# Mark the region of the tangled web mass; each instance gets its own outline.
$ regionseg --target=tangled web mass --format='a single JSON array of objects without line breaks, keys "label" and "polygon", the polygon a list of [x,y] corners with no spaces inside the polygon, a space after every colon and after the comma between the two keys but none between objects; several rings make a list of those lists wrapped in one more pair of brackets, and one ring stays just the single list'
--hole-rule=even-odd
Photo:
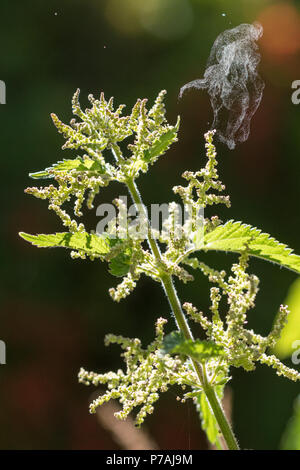
[{"label": "tangled web mass", "polygon": [[203,79],[197,79],[184,85],[180,91],[180,98],[188,88],[207,89],[209,94],[214,116],[212,128],[217,130],[217,135],[220,141],[226,144],[231,149],[235,148],[237,143],[246,141],[250,132],[250,122],[261,101],[264,87],[264,83],[258,73],[257,68],[260,61],[260,56],[256,42],[262,36],[263,28],[258,22],[253,24],[242,24],[232,29],[225,31],[218,36],[213,45],[208,61],[206,70]]}]

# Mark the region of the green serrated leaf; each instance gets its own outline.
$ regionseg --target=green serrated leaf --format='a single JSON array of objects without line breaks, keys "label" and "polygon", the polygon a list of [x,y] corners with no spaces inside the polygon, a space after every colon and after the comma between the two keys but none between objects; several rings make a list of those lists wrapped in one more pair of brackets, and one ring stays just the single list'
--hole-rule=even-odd
[{"label": "green serrated leaf", "polygon": [[[217,423],[216,419],[211,409],[207,399],[204,392],[200,392],[197,399],[197,406],[200,416],[202,428],[205,432],[210,443],[217,446],[219,449],[218,443],[219,431],[219,427]],[[223,392],[219,390],[218,396],[221,398],[223,394]]]},{"label": "green serrated leaf", "polygon": [[297,278],[293,283],[290,288],[287,295],[286,299],[283,303],[288,306],[290,313],[288,317],[288,321],[282,331],[280,338],[273,349],[274,354],[281,359],[284,359],[292,355],[295,350],[294,346],[296,341],[300,340],[300,278]]},{"label": "green serrated leaf", "polygon": [[110,261],[109,266],[109,272],[113,275],[117,277],[122,277],[126,275],[129,271],[131,262],[131,255],[127,253],[125,252],[120,253]]},{"label": "green serrated leaf", "polygon": [[170,146],[175,140],[177,135],[179,125],[179,121],[178,119],[176,126],[168,130],[156,140],[150,148],[145,151],[143,155],[143,159],[147,162],[149,162],[158,157],[167,151]]},{"label": "green serrated leaf", "polygon": [[164,337],[162,351],[165,354],[181,354],[192,358],[199,362],[208,360],[210,358],[223,356],[225,354],[224,349],[220,346],[216,345],[213,341],[191,340],[185,340],[181,332],[175,331]]},{"label": "green serrated leaf", "polygon": [[292,250],[285,245],[254,227],[244,224],[240,222],[228,221],[225,225],[220,225],[210,232],[205,234],[202,240],[195,249],[198,250],[217,250],[228,252],[235,252],[239,253],[248,247],[250,255],[256,257],[278,264],[300,274],[300,256],[294,254]]},{"label": "green serrated leaf", "polygon": [[103,165],[98,162],[88,158],[83,159],[79,158],[77,159],[66,159],[62,161],[58,162],[51,167],[48,168],[43,171],[28,174],[32,179],[38,179],[49,178],[53,177],[52,171],[68,171],[75,170],[79,172],[95,172],[103,175],[106,171]]},{"label": "green serrated leaf", "polygon": [[161,352],[164,354],[169,354],[173,352],[174,352],[174,348],[175,348],[179,345],[185,340],[183,334],[179,331],[172,331],[172,332],[165,336],[163,340]]},{"label": "green serrated leaf", "polygon": [[73,233],[66,232],[51,234],[45,234],[33,235],[22,232],[18,234],[25,240],[38,247],[46,248],[47,247],[62,247],[74,250],[83,250],[88,254],[93,254],[104,255],[108,253],[113,245],[118,241],[116,239],[112,239],[107,236],[101,235],[91,234],[84,232],[79,232]]}]

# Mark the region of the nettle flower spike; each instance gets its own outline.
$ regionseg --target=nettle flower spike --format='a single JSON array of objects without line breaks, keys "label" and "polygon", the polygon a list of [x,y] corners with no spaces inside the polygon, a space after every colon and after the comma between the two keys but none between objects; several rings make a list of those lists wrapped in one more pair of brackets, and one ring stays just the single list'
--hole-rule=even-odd
[{"label": "nettle flower spike", "polygon": [[54,123],[58,130],[67,140],[62,149],[81,149],[88,152],[92,158],[99,158],[99,153],[106,149],[108,145],[114,144],[122,141],[133,132],[129,124],[130,116],[120,118],[124,105],[119,106],[116,111],[113,111],[113,97],[107,102],[102,92],[98,101],[90,94],[88,98],[92,106],[90,109],[86,109],[84,113],[80,107],[79,98],[80,89],[75,92],[72,101],[72,110],[74,115],[78,117],[81,121],[77,122],[75,118],[71,119],[70,126],[62,123],[54,113],[50,114]]},{"label": "nettle flower spike", "polygon": [[[205,137],[205,142],[207,161],[206,167],[197,172],[185,171],[182,176],[189,182],[188,187],[177,186],[172,189],[175,193],[179,194],[185,204],[189,204],[194,206],[196,210],[203,209],[209,205],[218,204],[224,204],[228,207],[230,207],[230,201],[229,196],[225,196],[217,194],[225,190],[225,186],[218,178],[217,168],[216,149],[213,143],[213,138],[215,130],[206,132]],[[212,190],[217,191],[216,193],[208,193]],[[194,192],[197,197],[196,202]]]},{"label": "nettle flower spike", "polygon": [[90,406],[90,412],[95,414],[97,407],[112,399],[118,399],[122,405],[122,410],[115,414],[116,418],[123,420],[136,408],[141,407],[136,416],[135,422],[138,427],[142,424],[147,414],[153,413],[153,404],[159,399],[159,394],[168,390],[171,385],[178,384],[184,388],[185,384],[190,384],[192,378],[196,381],[195,374],[192,373],[187,363],[176,356],[162,355],[161,350],[163,346],[163,341],[164,335],[163,328],[167,320],[159,318],[156,323],[156,339],[145,349],[141,348],[141,343],[139,339],[131,339],[120,336],[112,335],[107,335],[105,339],[105,345],[116,343],[120,345],[124,352],[122,355],[124,358],[126,366],[126,371],[118,370],[116,373],[110,372],[103,374],[98,374],[81,369],[79,373],[79,382],[89,385],[99,386],[101,384],[107,384],[108,391],[92,402]]}]

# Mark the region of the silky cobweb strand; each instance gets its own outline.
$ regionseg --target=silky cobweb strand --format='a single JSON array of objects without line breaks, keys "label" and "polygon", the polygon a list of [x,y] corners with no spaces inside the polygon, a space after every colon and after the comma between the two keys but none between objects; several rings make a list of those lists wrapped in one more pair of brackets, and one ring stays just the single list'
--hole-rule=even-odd
[{"label": "silky cobweb strand", "polygon": [[180,98],[187,89],[192,88],[207,90],[209,94],[214,116],[212,128],[217,130],[217,137],[231,149],[235,148],[237,143],[246,141],[249,136],[251,120],[261,101],[264,87],[264,83],[259,75],[257,70],[260,60],[260,56],[256,42],[262,35],[263,30],[261,24],[255,23],[253,24],[242,24],[230,30],[226,30],[218,36],[214,43],[208,60],[204,78],[192,81],[183,86],[180,91]]}]

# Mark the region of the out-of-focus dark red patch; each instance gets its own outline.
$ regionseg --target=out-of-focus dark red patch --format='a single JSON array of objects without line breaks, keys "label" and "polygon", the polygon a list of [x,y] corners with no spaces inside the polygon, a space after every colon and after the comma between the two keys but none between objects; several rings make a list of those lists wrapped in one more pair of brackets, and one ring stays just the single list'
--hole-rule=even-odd
[{"label": "out-of-focus dark red patch", "polygon": [[49,421],[54,411],[60,403],[61,395],[59,388],[54,376],[47,369],[43,368],[43,364],[34,363],[30,366],[28,364],[14,373],[6,383],[3,392],[2,400],[8,405],[12,414],[15,418],[15,423],[26,424],[27,429],[36,428],[42,428],[45,422]]},{"label": "out-of-focus dark red patch", "polygon": [[110,437],[108,432],[105,432],[99,424],[95,415],[89,415],[87,408],[87,403],[77,403],[76,413],[75,415],[70,408],[69,426],[70,424],[69,437],[69,444],[68,448],[72,450],[113,450],[118,449],[117,445]]}]

